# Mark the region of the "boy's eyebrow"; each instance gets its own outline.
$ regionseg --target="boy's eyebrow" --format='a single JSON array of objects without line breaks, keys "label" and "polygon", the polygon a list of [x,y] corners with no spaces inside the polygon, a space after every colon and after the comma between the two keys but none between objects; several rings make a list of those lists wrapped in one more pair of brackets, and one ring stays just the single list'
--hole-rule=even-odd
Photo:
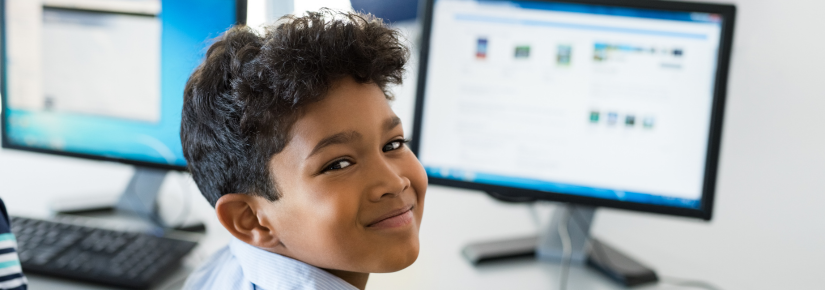
[{"label": "boy's eyebrow", "polygon": [[[344,132],[340,132],[333,135],[327,137],[319,141],[307,157],[308,158],[318,153],[322,149],[328,146],[338,144],[342,144],[350,142],[354,139],[358,139],[362,137],[362,135],[356,131],[348,131]],[[401,124],[400,117],[394,116],[389,118],[384,121],[384,127],[387,132],[393,129],[397,126]]]},{"label": "boy's eyebrow", "polygon": [[348,131],[344,132],[341,132],[324,138],[316,144],[312,151],[307,157],[309,158],[317,153],[322,149],[328,146],[338,144],[342,144],[350,142],[354,139],[359,139],[363,136],[361,134],[355,131]]},{"label": "boy's eyebrow", "polygon": [[395,116],[388,118],[384,123],[385,130],[388,131],[392,130],[393,129],[400,124],[401,124],[401,120],[399,117]]}]

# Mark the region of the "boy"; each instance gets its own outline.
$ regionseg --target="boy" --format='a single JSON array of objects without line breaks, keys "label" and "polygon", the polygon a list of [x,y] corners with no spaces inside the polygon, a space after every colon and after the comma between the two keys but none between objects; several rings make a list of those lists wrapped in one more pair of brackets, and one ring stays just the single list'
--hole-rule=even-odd
[{"label": "boy", "polygon": [[260,36],[247,27],[233,27],[208,49],[205,62],[192,74],[185,89],[181,136],[184,152],[193,176],[203,194],[215,208],[220,222],[234,236],[228,246],[217,253],[188,279],[185,289],[365,289],[369,273],[398,271],[412,264],[419,254],[418,232],[422,217],[427,178],[422,166],[407,147],[400,121],[388,105],[387,84],[400,84],[409,52],[400,42],[398,32],[384,26],[379,19],[353,13],[337,13],[325,10],[301,17],[287,16]]}]

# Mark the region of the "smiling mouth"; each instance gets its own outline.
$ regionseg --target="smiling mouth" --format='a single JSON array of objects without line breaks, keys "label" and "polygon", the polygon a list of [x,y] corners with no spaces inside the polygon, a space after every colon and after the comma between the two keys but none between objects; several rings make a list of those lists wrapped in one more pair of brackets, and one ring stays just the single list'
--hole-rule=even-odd
[{"label": "smiling mouth", "polygon": [[397,210],[393,211],[377,219],[371,223],[366,226],[369,228],[393,228],[403,226],[410,223],[413,218],[412,210],[414,209],[414,205]]}]

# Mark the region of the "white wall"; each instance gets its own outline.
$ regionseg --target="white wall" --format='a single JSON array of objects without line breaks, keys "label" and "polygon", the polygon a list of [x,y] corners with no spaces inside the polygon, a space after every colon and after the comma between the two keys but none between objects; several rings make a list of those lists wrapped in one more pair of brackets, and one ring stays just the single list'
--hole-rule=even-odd
[{"label": "white wall", "polygon": [[293,13],[303,13],[306,11],[314,11],[324,7],[339,10],[353,10],[349,0],[247,0],[247,24],[252,27],[258,27],[263,24],[271,22],[275,20],[284,14]]}]

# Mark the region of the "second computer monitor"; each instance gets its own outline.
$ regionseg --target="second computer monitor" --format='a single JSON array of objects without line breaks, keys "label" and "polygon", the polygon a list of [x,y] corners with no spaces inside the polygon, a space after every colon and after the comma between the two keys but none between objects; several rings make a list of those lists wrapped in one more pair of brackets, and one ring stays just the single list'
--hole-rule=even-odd
[{"label": "second computer monitor", "polygon": [[202,59],[209,44],[224,31],[245,18],[245,0],[118,0],[100,1],[78,0],[0,0],[2,15],[2,46],[3,142],[3,147],[46,153],[123,162],[147,167],[183,170],[186,165],[179,136],[184,86],[189,76]]},{"label": "second computer monitor", "polygon": [[593,1],[561,2],[539,1],[436,1],[428,1],[425,17],[413,146],[432,183],[547,199],[704,218],[710,219],[734,9],[730,6],[642,1]]}]

